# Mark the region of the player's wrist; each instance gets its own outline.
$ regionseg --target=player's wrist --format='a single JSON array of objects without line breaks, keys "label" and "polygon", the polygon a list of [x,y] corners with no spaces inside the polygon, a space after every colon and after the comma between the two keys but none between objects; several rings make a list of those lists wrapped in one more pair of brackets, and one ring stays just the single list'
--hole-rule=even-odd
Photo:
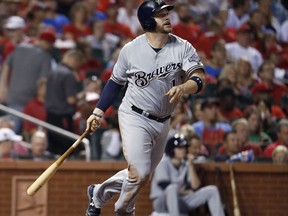
[{"label": "player's wrist", "polygon": [[104,114],[104,113],[101,109],[97,108],[95,108],[92,113],[92,115],[97,116],[95,117],[102,118]]}]

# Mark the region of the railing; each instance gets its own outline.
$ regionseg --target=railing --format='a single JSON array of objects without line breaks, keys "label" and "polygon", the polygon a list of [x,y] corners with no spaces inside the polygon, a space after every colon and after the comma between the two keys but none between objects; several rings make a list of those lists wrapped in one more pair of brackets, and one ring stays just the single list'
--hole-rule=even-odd
[{"label": "railing", "polygon": [[[80,136],[69,131],[63,129],[59,127],[55,126],[43,121],[26,114],[22,113],[18,111],[8,107],[2,104],[0,104],[0,110],[4,111],[5,112],[16,116],[22,119],[24,119],[35,124],[40,126],[46,129],[62,135],[72,139],[73,140],[77,140]],[[90,141],[86,138],[85,137],[82,141],[83,145],[84,143],[85,153],[85,157],[86,161],[90,161],[91,157],[90,145]]]}]

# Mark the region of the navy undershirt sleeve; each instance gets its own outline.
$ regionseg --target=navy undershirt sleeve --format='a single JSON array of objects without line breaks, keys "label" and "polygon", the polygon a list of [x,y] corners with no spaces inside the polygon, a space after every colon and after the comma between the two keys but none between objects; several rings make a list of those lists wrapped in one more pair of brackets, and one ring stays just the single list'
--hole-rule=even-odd
[{"label": "navy undershirt sleeve", "polygon": [[121,89],[125,86],[118,84],[110,79],[109,79],[104,88],[103,89],[100,99],[96,106],[96,107],[100,109],[104,112],[110,107],[117,98],[120,93]]}]

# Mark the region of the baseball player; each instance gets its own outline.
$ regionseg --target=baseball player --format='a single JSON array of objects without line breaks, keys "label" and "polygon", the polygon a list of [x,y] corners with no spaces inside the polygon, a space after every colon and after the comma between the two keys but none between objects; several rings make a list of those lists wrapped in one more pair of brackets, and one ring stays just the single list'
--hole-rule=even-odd
[{"label": "baseball player", "polygon": [[205,73],[201,62],[194,47],[189,43],[171,33],[171,24],[169,18],[169,11],[173,9],[173,5],[168,5],[162,0],[149,0],[143,2],[138,9],[137,14],[141,25],[145,33],[139,36],[124,46],[121,51],[110,78],[104,88],[100,99],[93,112],[87,120],[87,129],[93,132],[100,126],[100,122],[106,110],[117,97],[121,89],[127,84],[127,90],[118,111],[119,125],[123,146],[123,153],[128,163],[128,167],[100,184],[90,185],[87,190],[88,191],[89,205],[86,212],[86,216],[93,216],[100,215],[100,210],[115,193],[121,193],[115,205],[116,215],[135,215],[135,202],[140,190],[149,179],[162,157],[164,152],[169,128],[171,114],[178,101],[186,94],[196,94],[205,87]]},{"label": "baseball player", "polygon": [[187,215],[192,210],[206,203],[208,204],[211,216],[224,216],[224,212],[221,201],[219,192],[216,186],[212,185],[209,185],[201,187],[201,182],[196,171],[193,163],[195,156],[191,154],[187,154],[189,144],[183,134],[176,134],[168,140],[165,151],[165,154],[157,167],[154,175],[152,179],[150,197],[153,202],[154,210],[158,213],[169,213],[169,215],[174,216]]}]

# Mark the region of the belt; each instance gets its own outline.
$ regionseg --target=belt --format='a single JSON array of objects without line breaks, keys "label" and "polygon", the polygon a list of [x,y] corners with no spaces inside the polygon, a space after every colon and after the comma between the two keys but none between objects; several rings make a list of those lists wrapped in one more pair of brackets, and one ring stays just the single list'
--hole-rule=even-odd
[{"label": "belt", "polygon": [[133,111],[144,116],[148,118],[162,123],[169,119],[172,116],[170,115],[169,115],[165,117],[159,118],[161,117],[157,117],[137,107],[133,105],[131,106],[133,107],[131,107]]}]

